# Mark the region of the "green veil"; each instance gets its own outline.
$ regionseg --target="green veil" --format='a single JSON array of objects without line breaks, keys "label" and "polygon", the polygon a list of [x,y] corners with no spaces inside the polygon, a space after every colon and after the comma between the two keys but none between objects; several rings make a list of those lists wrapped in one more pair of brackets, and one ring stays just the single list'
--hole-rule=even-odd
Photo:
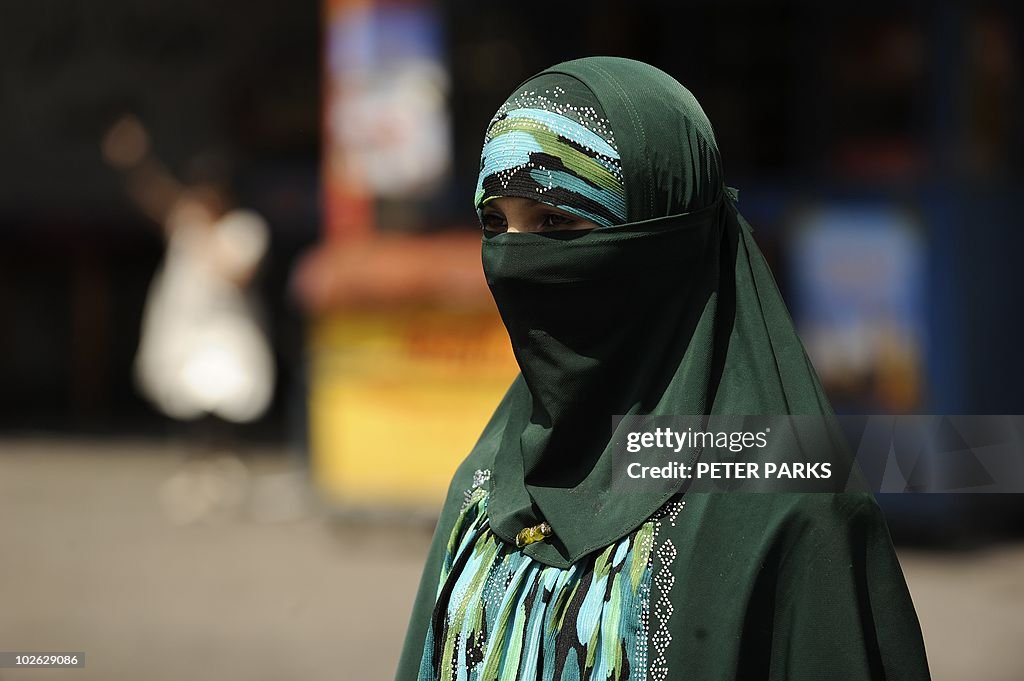
[{"label": "green veil", "polygon": [[[483,233],[483,269],[521,369],[470,453],[454,475],[428,555],[396,678],[419,679],[428,632],[442,630],[446,611],[437,608],[442,567],[450,561],[454,527],[472,492],[487,487],[489,531],[513,547],[521,530],[547,523],[553,533],[521,549],[536,562],[556,569],[575,566],[657,517],[649,564],[651,579],[640,644],[650,652],[649,667],[630,672],[629,678],[767,679],[774,681],[928,679],[920,627],[882,516],[871,494],[683,494],[624,494],[613,489],[614,415],[812,415],[831,429],[835,418],[751,230],[737,209],[737,192],[726,187],[718,148],[710,123],[692,94],[667,74],[646,64],[622,58],[594,57],[557,64],[523,83],[512,96],[556,90],[611,126],[620,160],[623,203],[587,206],[595,219],[625,215],[587,232]],[[497,189],[492,178],[478,185],[477,201]],[[526,181],[508,195],[532,196]],[[561,206],[572,204],[565,194],[549,200]]]},{"label": "green veil", "polygon": [[562,568],[635,529],[669,497],[639,497],[612,491],[612,415],[791,414],[831,414],[830,407],[793,327],[777,287],[748,225],[736,209],[736,194],[724,186],[720,155],[710,123],[693,95],[670,76],[652,66],[623,58],[595,57],[558,64],[521,85],[515,92],[560,86],[569,92],[585,87],[612,126],[621,159],[628,221],[584,234],[485,234],[482,250],[484,272],[506,326],[521,370],[470,455],[493,457],[490,527],[510,543],[523,528],[546,522],[555,530],[551,540],[526,547],[531,558]]}]

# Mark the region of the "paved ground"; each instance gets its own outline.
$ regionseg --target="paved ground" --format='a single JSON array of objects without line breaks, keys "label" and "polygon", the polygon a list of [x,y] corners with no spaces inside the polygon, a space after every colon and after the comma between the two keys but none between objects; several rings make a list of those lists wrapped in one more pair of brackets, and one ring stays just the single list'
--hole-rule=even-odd
[{"label": "paved ground", "polygon": [[[305,503],[282,457],[255,457],[246,471],[229,461],[192,469],[194,476],[180,475],[178,454],[173,447],[136,443],[74,442],[51,440],[0,441],[0,650],[85,650],[88,666],[75,670],[0,670],[0,680],[197,681],[208,679],[248,681],[374,680],[391,678],[429,535],[423,529],[357,525],[339,526]],[[968,553],[900,552],[922,623],[936,681],[1022,681],[1024,677],[1024,545],[1003,545]]]}]

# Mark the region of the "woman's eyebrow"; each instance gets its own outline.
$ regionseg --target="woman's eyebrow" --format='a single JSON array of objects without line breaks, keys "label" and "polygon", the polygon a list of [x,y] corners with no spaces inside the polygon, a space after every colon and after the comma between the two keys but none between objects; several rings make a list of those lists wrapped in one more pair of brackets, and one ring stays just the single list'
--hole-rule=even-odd
[{"label": "woman's eyebrow", "polygon": [[536,211],[544,213],[554,213],[566,216],[567,217],[578,217],[570,212],[553,205],[545,204],[537,204]]},{"label": "woman's eyebrow", "polygon": [[556,210],[555,213],[556,214],[571,220],[576,221],[584,221],[588,219],[577,214],[561,210]]}]

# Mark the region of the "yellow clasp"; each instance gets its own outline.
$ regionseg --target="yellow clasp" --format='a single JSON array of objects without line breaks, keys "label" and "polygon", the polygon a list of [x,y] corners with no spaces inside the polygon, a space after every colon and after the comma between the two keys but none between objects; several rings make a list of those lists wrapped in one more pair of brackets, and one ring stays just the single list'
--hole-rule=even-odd
[{"label": "yellow clasp", "polygon": [[552,535],[553,532],[551,527],[546,521],[534,526],[525,528],[518,533],[516,539],[517,546],[521,548],[527,545],[543,540]]}]

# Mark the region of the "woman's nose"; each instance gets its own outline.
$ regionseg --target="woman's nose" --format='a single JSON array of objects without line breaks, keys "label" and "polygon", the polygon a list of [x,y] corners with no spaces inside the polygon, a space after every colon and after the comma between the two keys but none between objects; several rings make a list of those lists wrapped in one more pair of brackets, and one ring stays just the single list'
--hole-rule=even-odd
[{"label": "woman's nose", "polygon": [[509,220],[506,231],[512,233],[523,233],[540,231],[540,226],[533,226],[528,222],[524,220],[519,220],[515,221]]}]

